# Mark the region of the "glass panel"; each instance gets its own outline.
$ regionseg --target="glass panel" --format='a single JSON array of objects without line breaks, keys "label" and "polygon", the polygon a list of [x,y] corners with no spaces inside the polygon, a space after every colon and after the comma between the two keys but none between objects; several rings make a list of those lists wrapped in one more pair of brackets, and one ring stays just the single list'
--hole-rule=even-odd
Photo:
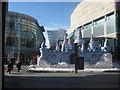
[{"label": "glass panel", "polygon": [[73,37],[73,32],[67,36],[67,39],[71,37],[72,35]]},{"label": "glass panel", "polygon": [[83,38],[88,38],[89,37],[90,39],[91,35],[91,28],[89,29],[83,30]]},{"label": "glass panel", "polygon": [[107,16],[107,20],[110,20],[115,18],[115,14],[110,14],[112,15]]},{"label": "glass panel", "polygon": [[15,30],[15,18],[12,16],[8,16],[8,30]]},{"label": "glass panel", "polygon": [[21,40],[21,46],[24,47],[24,46],[29,47],[34,47],[35,45],[35,37],[31,35],[22,35]]},{"label": "glass panel", "polygon": [[26,37],[27,39],[26,35],[21,35],[21,47],[26,47]]},{"label": "glass panel", "polygon": [[94,22],[94,25],[96,25],[100,23],[105,22],[105,18],[101,18],[103,19],[99,19]]},{"label": "glass panel", "polygon": [[6,36],[5,40],[6,38],[5,42],[6,40],[5,45],[8,46],[17,46],[18,43],[17,36],[18,35],[14,34],[6,33],[5,36],[6,34],[5,38]]},{"label": "glass panel", "polygon": [[76,29],[74,33],[74,40],[76,40],[77,39],[78,29]]},{"label": "glass panel", "polygon": [[110,21],[106,23],[107,33],[108,34],[116,32],[116,29],[115,20],[110,20]]},{"label": "glass panel", "polygon": [[87,28],[91,27],[92,25],[92,23],[90,23],[86,25],[85,24],[84,29]]},{"label": "glass panel", "polygon": [[93,36],[95,37],[99,36],[104,35],[104,24],[99,24],[101,25],[94,26],[93,29]]}]

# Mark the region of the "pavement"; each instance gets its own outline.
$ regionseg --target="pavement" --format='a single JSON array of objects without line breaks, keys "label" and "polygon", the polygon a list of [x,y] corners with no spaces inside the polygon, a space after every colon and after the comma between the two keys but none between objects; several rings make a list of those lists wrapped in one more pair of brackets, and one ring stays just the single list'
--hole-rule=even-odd
[{"label": "pavement", "polygon": [[[26,72],[26,70],[30,67],[27,65],[23,65],[21,71],[19,72],[17,72],[17,69],[15,65],[14,64],[14,69],[11,73],[11,74],[5,72],[4,83],[4,88],[119,88],[119,81],[120,77],[119,72],[107,72],[97,73],[93,72],[85,73],[72,73],[74,72],[68,73],[44,73],[30,72]],[[5,68],[6,70],[6,65]]]},{"label": "pavement", "polygon": [[93,75],[106,74],[110,74],[108,73],[115,74],[119,74],[120,72],[120,70],[110,71],[112,70],[108,71],[107,70],[103,72],[98,71],[94,70],[96,71],[92,70],[93,71],[88,70],[90,71],[84,70],[79,70],[78,73],[74,73],[74,71],[72,72],[38,72],[40,71],[32,72],[28,72],[29,66],[30,65],[22,65],[20,72],[17,71],[17,68],[15,64],[13,67],[13,71],[11,71],[10,75],[7,71],[6,73],[5,71],[7,67],[7,65],[5,65],[4,68],[4,75],[7,76],[35,76],[46,77],[44,76],[48,77],[46,76],[50,77],[48,76],[53,77],[55,76],[56,77],[62,76],[65,77],[63,76],[68,77],[73,77],[84,76]]},{"label": "pavement", "polygon": [[91,74],[78,74],[72,73],[74,74],[64,73],[38,73],[40,74],[32,73],[35,75],[18,75],[12,76],[14,75],[10,76],[10,75],[5,76],[4,81],[4,88],[119,88],[119,78],[120,78],[117,73],[113,73]]},{"label": "pavement", "polygon": [[[75,74],[74,72],[64,73],[57,73],[53,72],[55,73],[43,72],[45,73],[41,72],[27,72],[27,71],[29,67],[30,66],[26,65],[22,66],[20,72],[17,72],[16,64],[15,66],[14,64],[13,71],[12,70],[10,74],[7,72],[4,73],[5,76],[27,76],[25,77],[29,76],[36,77],[36,76],[41,77],[75,77],[89,75],[94,75],[98,73],[89,73],[87,74],[88,73],[84,73],[80,74],[80,73]],[[5,71],[7,67],[7,66],[6,64],[5,67]]]}]

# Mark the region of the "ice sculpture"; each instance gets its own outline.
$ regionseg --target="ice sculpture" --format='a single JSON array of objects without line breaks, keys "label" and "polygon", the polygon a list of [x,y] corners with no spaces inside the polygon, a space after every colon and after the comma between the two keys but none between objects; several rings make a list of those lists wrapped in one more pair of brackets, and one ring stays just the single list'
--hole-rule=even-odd
[{"label": "ice sculpture", "polygon": [[[97,51],[96,48],[95,42],[93,36],[94,35],[91,35],[90,44],[89,42],[88,49],[85,49],[85,41],[83,40],[81,31],[79,29],[78,33],[77,38],[74,43],[72,43],[72,38],[69,38],[69,40],[67,40],[67,35],[64,36],[64,40],[62,45],[62,49],[61,51],[59,45],[56,46],[56,50],[52,51],[50,51],[50,50],[46,48],[45,43],[45,42],[42,43],[40,51],[41,53],[41,55],[38,62],[38,67],[40,64],[41,66],[40,61],[42,61],[42,60],[47,62],[51,64],[52,65],[53,65],[63,62],[70,64],[74,64],[70,62],[72,61],[70,60],[74,60],[74,56],[75,52],[74,53],[74,48],[73,44],[75,43],[77,43],[79,48],[78,49],[78,57],[84,57],[84,62],[94,67],[98,67],[101,65],[95,65],[100,63],[97,63],[102,59],[102,62],[106,62],[104,61],[108,60],[107,57],[108,58],[107,56],[111,55],[112,56],[112,54],[110,54],[109,50],[109,46],[107,38],[106,41],[105,39],[104,45],[102,48],[101,45],[99,47]],[[108,66],[112,66],[112,59],[109,59],[108,63],[109,61],[110,63],[109,62],[110,65]],[[106,56],[106,58],[104,58],[103,57],[105,54]]]}]

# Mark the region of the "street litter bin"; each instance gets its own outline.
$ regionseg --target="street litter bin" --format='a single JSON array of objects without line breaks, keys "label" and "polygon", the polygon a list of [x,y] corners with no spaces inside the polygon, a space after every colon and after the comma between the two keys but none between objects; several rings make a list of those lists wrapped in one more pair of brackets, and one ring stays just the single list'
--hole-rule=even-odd
[{"label": "street litter bin", "polygon": [[77,69],[80,70],[84,70],[84,57],[77,57]]}]

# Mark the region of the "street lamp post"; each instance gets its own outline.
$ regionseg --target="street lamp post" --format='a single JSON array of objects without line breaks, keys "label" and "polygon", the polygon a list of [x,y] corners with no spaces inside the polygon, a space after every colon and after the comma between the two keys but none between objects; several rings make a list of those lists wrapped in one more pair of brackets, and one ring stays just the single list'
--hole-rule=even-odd
[{"label": "street lamp post", "polygon": [[74,43],[75,56],[75,61],[74,59],[75,63],[75,73],[78,73],[77,63],[77,59],[78,55],[77,57],[78,49],[77,43]]},{"label": "street lamp post", "polygon": [[23,18],[20,17],[19,23],[19,27],[18,40],[18,56],[17,60],[20,61],[20,54],[21,42],[21,19]]}]

